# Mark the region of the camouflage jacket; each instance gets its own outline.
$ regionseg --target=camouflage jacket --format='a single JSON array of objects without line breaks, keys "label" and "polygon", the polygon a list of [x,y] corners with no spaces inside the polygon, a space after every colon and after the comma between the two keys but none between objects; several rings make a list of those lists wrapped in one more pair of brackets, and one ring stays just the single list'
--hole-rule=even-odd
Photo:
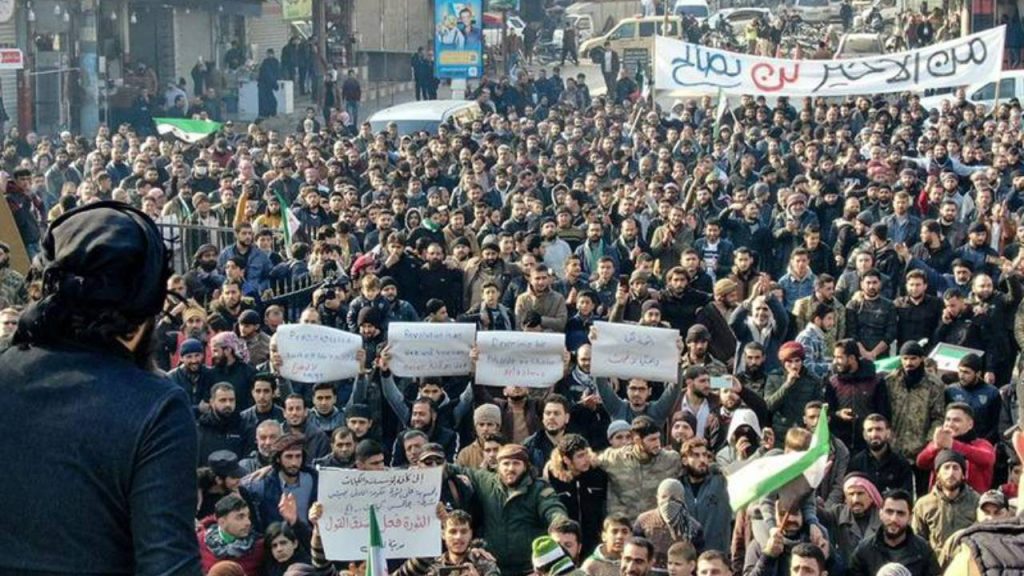
[{"label": "camouflage jacket", "polygon": [[682,465],[680,455],[673,450],[665,449],[652,458],[645,454],[640,455],[636,446],[632,444],[619,448],[606,450],[598,455],[596,464],[608,474],[609,489],[608,504],[608,514],[623,513],[632,518],[636,518],[642,512],[655,508],[657,489],[660,482],[666,478],[676,478],[682,473]]},{"label": "camouflage jacket", "polygon": [[905,381],[905,371],[901,368],[888,374],[885,380],[889,395],[892,414],[892,434],[891,445],[894,451],[912,462],[931,438],[935,429],[943,424],[945,399],[943,383],[934,374],[927,374],[915,385],[909,388]]},{"label": "camouflage jacket", "polygon": [[25,304],[28,298],[27,287],[24,276],[20,273],[10,268],[0,269],[0,309],[15,306],[20,306]]}]

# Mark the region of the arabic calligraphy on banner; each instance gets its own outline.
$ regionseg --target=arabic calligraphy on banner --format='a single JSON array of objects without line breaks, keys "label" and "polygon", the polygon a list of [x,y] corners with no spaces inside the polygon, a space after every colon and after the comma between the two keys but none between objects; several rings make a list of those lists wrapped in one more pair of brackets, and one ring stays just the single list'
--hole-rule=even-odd
[{"label": "arabic calligraphy on banner", "polygon": [[344,469],[325,468],[320,470],[318,492],[320,501],[324,508],[319,527],[327,558],[336,561],[352,561],[366,559],[369,540],[369,506],[374,504],[379,524],[386,558],[437,557],[441,552],[441,529],[436,508],[440,499],[442,475],[442,468],[406,470],[363,471]]},{"label": "arabic calligraphy on banner", "polygon": [[677,344],[679,332],[671,329],[639,326],[641,325],[594,322],[594,328],[598,339],[592,342],[591,374],[595,377],[638,378],[659,382],[676,382],[678,378],[678,369],[680,354]]},{"label": "arabic calligraphy on banner", "polygon": [[975,34],[915,50],[863,58],[839,60],[793,60],[762,57],[721,50],[660,36],[655,39],[655,85],[658,90],[683,90],[706,93],[783,95],[788,96],[836,96],[887,93],[965,85],[995,79],[1001,70],[1006,26],[1002,26]]}]

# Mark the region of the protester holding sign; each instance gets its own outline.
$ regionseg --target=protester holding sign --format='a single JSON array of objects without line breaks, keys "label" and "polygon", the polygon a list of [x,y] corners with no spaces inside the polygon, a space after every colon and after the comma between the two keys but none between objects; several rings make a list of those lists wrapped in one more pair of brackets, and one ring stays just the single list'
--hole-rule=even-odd
[{"label": "protester holding sign", "polygon": [[[100,571],[152,574],[198,572],[197,537],[219,558],[255,563],[260,538],[275,558],[248,576],[274,576],[296,557],[287,547],[327,542],[334,565],[314,553],[321,569],[381,575],[387,558],[433,576],[493,576],[490,554],[507,576],[534,571],[564,576],[610,520],[598,575],[646,576],[652,557],[643,543],[615,544],[620,528],[659,517],[675,532],[656,545],[658,567],[681,576],[698,556],[701,569],[740,568],[751,550],[751,570],[844,571],[822,532],[853,534],[859,530],[817,525],[811,489],[837,500],[846,454],[871,468],[934,451],[944,487],[928,490],[934,463],[922,461],[909,503],[926,526],[968,492],[957,483],[1014,497],[1019,464],[981,449],[999,441],[1008,457],[1020,401],[1013,360],[1024,343],[1019,277],[1024,267],[1024,114],[1011,75],[1000,71],[1004,46],[1015,47],[1020,23],[961,36],[956,11],[906,14],[898,26],[879,28],[884,54],[829,60],[860,46],[831,27],[792,19],[786,7],[757,14],[746,37],[732,40],[726,22],[710,31],[682,13],[673,31],[619,55],[616,39],[592,59],[622,63],[618,91],[588,94],[588,66],[576,68],[567,87],[562,70],[521,67],[514,79],[489,73],[461,88],[475,105],[436,125],[383,130],[324,109],[324,123],[293,132],[262,123],[239,130],[226,121],[204,140],[150,139],[129,124],[85,134],[5,133],[0,173],[22,229],[45,229],[47,215],[139,204],[143,223],[157,221],[156,240],[107,223],[87,240],[122,255],[169,246],[175,274],[129,258],[80,261],[79,239],[39,243],[45,258],[24,274],[9,274],[0,248],[0,308],[0,332],[0,361],[12,446],[3,459],[17,472],[0,526],[0,573]],[[147,326],[154,327],[158,364],[180,388],[187,418],[155,444],[127,423],[163,422],[146,399],[167,384],[146,367]],[[1018,560],[1001,545],[1024,530],[1003,522],[967,535],[986,572],[996,573]],[[448,39],[490,28],[494,15],[453,3],[438,13]],[[231,506],[196,535],[186,492],[203,494],[205,513],[219,496],[259,494],[254,506]],[[116,500],[158,476],[144,496],[84,522],[53,523],[54,511]],[[267,525],[268,518],[289,521],[293,505],[317,517],[315,537]],[[960,519],[992,518],[996,494],[955,506]],[[196,428],[211,459],[188,457],[182,423]],[[96,373],[119,394],[71,394]],[[557,493],[529,472],[545,461],[556,469]],[[704,542],[685,526],[679,501],[703,524]],[[81,562],[82,549],[107,551],[103,566]],[[186,122],[207,122],[208,102],[197,102]],[[803,524],[773,502],[802,502]],[[684,499],[674,490],[657,492],[665,478],[683,479]],[[458,50],[436,55],[440,68],[483,66],[448,61]],[[532,31],[554,27],[523,6]],[[668,102],[661,88],[702,95]],[[731,462],[726,475],[708,463],[715,453]],[[644,51],[653,49],[651,71],[635,69]],[[178,521],[147,523],[147,508]],[[787,552],[811,525],[817,537]],[[72,499],[83,485],[104,497]],[[68,480],[75,469],[91,471],[87,481]],[[946,525],[928,533],[937,549]],[[195,467],[220,462],[216,476]],[[47,362],[22,362],[42,349]]]}]

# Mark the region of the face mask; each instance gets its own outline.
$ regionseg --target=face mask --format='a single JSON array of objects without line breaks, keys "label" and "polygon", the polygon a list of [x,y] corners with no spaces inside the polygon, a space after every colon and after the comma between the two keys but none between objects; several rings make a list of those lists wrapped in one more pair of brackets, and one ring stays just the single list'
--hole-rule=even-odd
[{"label": "face mask", "polygon": [[196,166],[195,171],[198,176],[205,176],[208,172],[208,168],[204,167],[197,167]]}]

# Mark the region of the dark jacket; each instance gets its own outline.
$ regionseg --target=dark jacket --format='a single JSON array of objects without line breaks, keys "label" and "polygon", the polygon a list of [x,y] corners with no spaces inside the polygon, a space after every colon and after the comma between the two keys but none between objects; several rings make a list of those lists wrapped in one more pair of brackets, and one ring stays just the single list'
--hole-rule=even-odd
[{"label": "dark jacket", "polygon": [[252,392],[252,385],[257,373],[253,367],[239,359],[230,366],[214,366],[211,371],[211,376],[215,383],[226,382],[233,386],[236,400],[236,409],[239,413],[253,405]]},{"label": "dark jacket", "polygon": [[319,430],[309,417],[307,417],[301,428],[290,427],[287,423],[283,425],[285,433],[301,434],[304,438],[304,444],[303,448],[307,462],[320,458],[330,453],[330,442],[326,434]]},{"label": "dark jacket", "polygon": [[897,323],[892,321],[896,316],[896,310],[892,301],[881,296],[871,300],[863,297],[863,293],[858,292],[852,297],[847,305],[846,322],[846,336],[853,339],[869,350],[873,349],[879,342],[889,343],[897,337]]},{"label": "dark jacket", "polygon": [[[444,448],[446,461],[453,461],[459,449],[459,436],[455,431],[446,427],[438,425],[434,425],[427,433],[429,442],[439,444]],[[410,464],[404,450],[401,434],[395,438],[392,454],[391,467],[404,467]]]},{"label": "dark jacket", "polygon": [[662,320],[669,323],[671,327],[679,331],[681,335],[685,335],[687,330],[697,322],[697,316],[704,306],[713,301],[710,294],[688,287],[681,294],[676,295],[667,290],[660,293],[660,301],[662,312]]},{"label": "dark jacket", "polygon": [[934,552],[926,541],[917,535],[908,527],[907,536],[903,543],[895,547],[891,547],[884,541],[885,530],[878,530],[872,538],[863,540],[854,551],[850,559],[848,575],[853,576],[874,576],[883,565],[892,562],[899,564],[908,569],[913,576],[938,576],[941,572]]},{"label": "dark jacket", "polygon": [[453,318],[462,313],[463,309],[462,298],[462,273],[458,270],[449,268],[442,264],[436,268],[432,268],[427,265],[421,266],[418,272],[419,284],[418,288],[414,293],[405,295],[412,303],[421,317],[426,315],[426,304],[428,300],[435,298],[444,302],[449,316]]},{"label": "dark jacket", "polygon": [[[866,359],[859,359],[857,371],[850,374],[835,374],[828,382],[825,388],[825,402],[829,405],[830,431],[846,444],[854,454],[867,447],[862,434],[864,418],[869,414],[876,413],[891,418],[890,404],[885,382],[876,374],[874,364]],[[837,413],[844,408],[851,408],[855,415],[854,421],[844,421],[838,418]]]},{"label": "dark jacket", "polygon": [[241,456],[248,453],[252,442],[249,437],[254,435],[254,431],[247,429],[237,409],[227,417],[223,417],[215,411],[211,411],[201,416],[198,421],[198,445],[197,462],[198,466],[205,466],[210,454],[219,450],[229,450],[237,456]]},{"label": "dark jacket", "polygon": [[904,489],[913,494],[913,471],[906,458],[896,453],[890,447],[881,458],[876,458],[869,450],[865,449],[853,455],[850,459],[848,471],[863,473],[876,487],[881,494],[891,489]]},{"label": "dark jacket", "polygon": [[210,368],[200,365],[199,370],[194,374],[188,372],[183,365],[169,372],[167,377],[185,391],[189,398],[190,404],[193,408],[197,407],[201,401],[209,402],[211,387],[219,381],[214,379],[213,372]]},{"label": "dark jacket", "polygon": [[913,302],[908,295],[897,298],[894,302],[897,316],[896,348],[893,352],[898,351],[902,344],[909,341],[917,341],[930,338],[941,321],[943,306],[942,299],[926,293],[920,303]]},{"label": "dark jacket", "polygon": [[[256,516],[259,520],[258,529],[262,531],[273,522],[281,522],[283,519],[278,507],[282,496],[282,481],[280,471],[276,466],[273,471],[261,478],[245,485],[256,509]],[[312,493],[310,503],[317,501],[318,479],[318,472],[311,467],[304,466],[300,471],[300,477],[304,480],[312,479]],[[305,524],[308,511],[300,509],[298,511],[299,524]]]},{"label": "dark jacket", "polygon": [[822,400],[821,382],[810,373],[808,369],[804,367],[799,377],[793,384],[786,386],[787,380],[785,374],[770,374],[765,386],[765,400],[772,415],[772,426],[775,433],[777,444],[781,444],[787,430],[791,427],[800,425],[802,421],[804,406],[812,400]]},{"label": "dark jacket", "polygon": [[542,480],[534,479],[526,472],[513,487],[503,484],[497,475],[488,471],[452,466],[454,473],[468,476],[475,490],[474,501],[480,507],[482,523],[480,535],[487,543],[488,550],[496,559],[503,574],[525,574],[531,570],[530,552],[533,539],[546,533],[550,524],[558,518],[567,516],[566,510],[549,484]]},{"label": "dark jacket", "polygon": [[707,549],[728,550],[731,536],[731,514],[725,476],[712,468],[700,484],[693,484],[684,473],[680,479],[684,486],[686,507],[701,525],[703,530],[704,543]]},{"label": "dark jacket", "polygon": [[9,348],[0,355],[0,387],[4,400],[0,405],[0,433],[8,440],[0,444],[0,456],[11,479],[0,493],[0,573],[93,573],[198,576],[201,571],[193,517],[197,506],[196,477],[196,433],[187,396],[177,385],[154,373],[140,370],[128,358],[71,345]]},{"label": "dark jacket", "polygon": [[872,538],[882,526],[877,505],[868,509],[868,514],[866,525],[863,530],[859,521],[844,503],[828,505],[821,517],[826,523],[830,537],[837,552],[848,559],[864,538]]},{"label": "dark jacket", "polygon": [[570,518],[580,523],[583,535],[582,546],[584,555],[588,554],[600,544],[600,535],[607,508],[607,474],[599,468],[590,468],[589,470],[567,481],[559,479],[556,475],[547,470],[546,477],[568,512]]}]

